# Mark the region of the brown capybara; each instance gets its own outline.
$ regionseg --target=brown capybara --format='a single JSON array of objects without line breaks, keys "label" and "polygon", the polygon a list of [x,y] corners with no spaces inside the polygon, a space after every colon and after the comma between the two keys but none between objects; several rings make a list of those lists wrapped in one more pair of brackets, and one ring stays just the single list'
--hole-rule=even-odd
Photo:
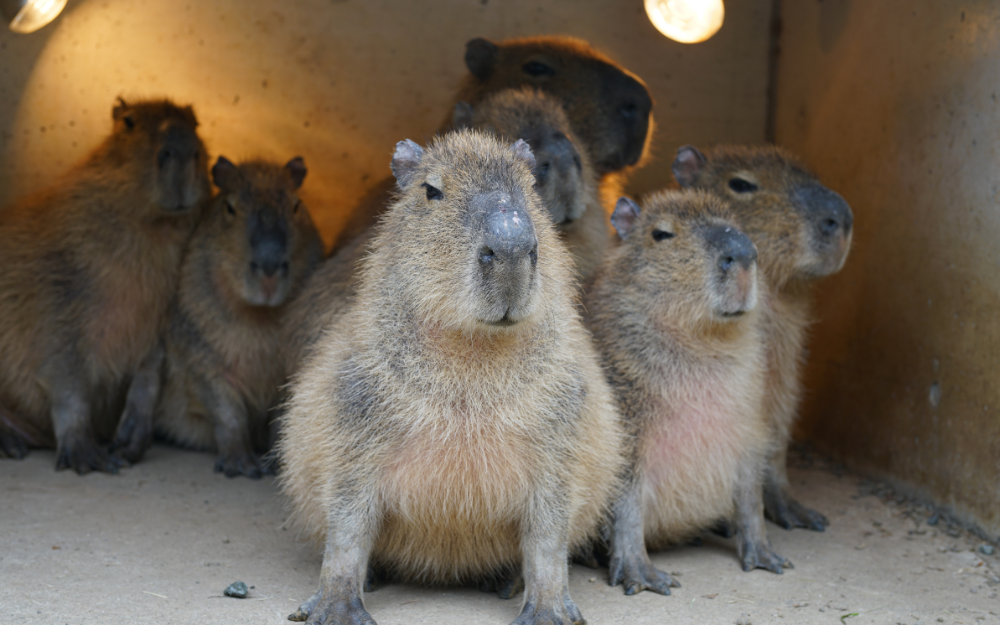
[{"label": "brown capybara", "polygon": [[[96,469],[115,473],[123,460],[137,462],[151,440],[153,411],[163,357],[161,341],[170,301],[176,291],[183,251],[199,217],[201,204],[210,192],[204,147],[196,132],[197,123],[192,107],[180,107],[165,99],[127,103],[120,99],[113,109],[113,130],[110,136],[51,189],[0,210],[0,263],[6,270],[0,274],[0,399],[3,431],[11,446],[5,455],[19,457],[28,446],[57,448],[57,469],[70,467],[82,474]],[[117,456],[106,453],[99,443],[113,434]]]},{"label": "brown capybara", "polygon": [[587,280],[600,263],[609,241],[608,222],[599,198],[597,176],[585,151],[578,149],[580,145],[559,102],[554,98],[534,89],[526,87],[495,92],[475,106],[465,102],[456,103],[452,124],[456,128],[480,128],[510,140],[523,139],[529,143],[535,158],[536,189],[560,235],[573,257],[576,271],[582,283]]},{"label": "brown capybara", "polygon": [[[610,205],[618,196],[627,170],[641,164],[648,151],[654,125],[652,115],[653,99],[642,80],[581,39],[562,36],[541,36],[493,42],[479,37],[466,43],[465,62],[469,72],[457,92],[454,102],[466,102],[475,107],[493,92],[515,88],[530,87],[557,98],[563,107],[574,131],[601,180],[601,198],[610,197]],[[375,186],[355,209],[336,241],[335,249],[345,245],[373,225],[392,200],[393,179],[387,178]],[[450,114],[441,128],[442,132],[450,130],[452,118]]]},{"label": "brown capybara", "polygon": [[750,239],[736,228],[734,216],[724,202],[704,191],[662,191],[647,197],[641,208],[628,198],[620,198],[611,220],[621,239],[608,253],[586,296],[587,322],[601,356],[631,442],[626,484],[614,506],[609,572],[611,585],[623,583],[627,595],[648,589],[668,595],[674,580],[652,566],[646,551],[681,542],[720,518],[732,519],[738,534],[737,547],[744,570],[762,567],[780,574],[788,562],[771,550],[766,533],[762,507],[761,479],[767,452],[768,428],[763,406],[765,363],[764,335],[757,303],[756,249]]},{"label": "brown capybara", "polygon": [[294,517],[326,545],[319,590],[290,618],[315,623],[373,623],[361,600],[369,564],[400,579],[434,583],[460,583],[502,570],[523,571],[526,598],[516,624],[584,622],[567,589],[569,548],[592,539],[606,512],[622,466],[622,438],[613,400],[590,342],[575,309],[570,260],[534,190],[533,157],[525,141],[508,144],[487,133],[465,129],[435,139],[426,150],[409,140],[398,144],[391,165],[399,185],[399,198],[386,214],[361,268],[357,298],[326,332],[295,382],[279,445],[284,489],[294,504]]},{"label": "brown capybara", "polygon": [[307,171],[303,159],[296,157],[283,166],[258,159],[235,164],[220,156],[211,172],[219,193],[207,207],[185,254],[178,293],[172,309],[166,340],[167,358],[162,392],[156,413],[156,431],[187,447],[218,450],[217,472],[259,478],[263,469],[253,449],[265,449],[268,442],[268,416],[288,375],[279,357],[281,316],[309,273],[323,257],[322,244],[308,211],[297,195]]},{"label": "brown capybara", "polygon": [[853,217],[850,207],[842,197],[827,188],[794,157],[786,151],[774,146],[720,146],[703,153],[691,146],[680,147],[673,166],[674,175],[681,186],[710,191],[730,201],[735,211],[740,227],[757,244],[762,278],[772,296],[761,303],[768,346],[765,409],[770,421],[772,449],[764,480],[764,500],[767,517],[787,529],[801,527],[822,531],[829,524],[825,516],[800,504],[791,496],[786,469],[786,455],[801,393],[800,373],[807,332],[810,321],[810,290],[816,279],[838,272],[846,260],[851,245]]}]

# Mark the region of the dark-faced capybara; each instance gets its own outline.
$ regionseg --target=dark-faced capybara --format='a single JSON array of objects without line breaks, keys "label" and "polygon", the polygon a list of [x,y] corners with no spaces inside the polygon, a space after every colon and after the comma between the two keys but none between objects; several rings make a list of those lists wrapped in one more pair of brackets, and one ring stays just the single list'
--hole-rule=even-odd
[{"label": "dark-faced capybara", "polygon": [[[183,250],[194,228],[209,189],[205,149],[196,132],[197,123],[192,107],[180,107],[165,99],[127,103],[120,99],[113,109],[113,133],[52,188],[0,211],[0,262],[6,269],[0,277],[0,403],[6,440],[22,439],[12,447],[15,457],[28,446],[57,447],[57,468],[71,467],[81,474],[94,470],[116,472],[122,458],[133,463],[139,459],[152,437],[152,413],[164,354],[159,340],[165,327],[169,303],[177,288]],[[118,457],[107,454],[98,443],[113,434]]]},{"label": "dark-faced capybara", "polygon": [[279,386],[286,381],[287,373],[280,357],[280,326],[288,303],[323,256],[322,243],[298,191],[307,172],[302,158],[294,158],[284,166],[256,159],[235,164],[221,156],[211,171],[219,193],[208,206],[185,255],[178,294],[172,310],[166,342],[167,361],[161,398],[156,413],[156,431],[186,446],[219,451],[216,470],[230,476],[243,474],[257,479],[263,470],[253,450],[268,446],[268,413],[279,399]]}]

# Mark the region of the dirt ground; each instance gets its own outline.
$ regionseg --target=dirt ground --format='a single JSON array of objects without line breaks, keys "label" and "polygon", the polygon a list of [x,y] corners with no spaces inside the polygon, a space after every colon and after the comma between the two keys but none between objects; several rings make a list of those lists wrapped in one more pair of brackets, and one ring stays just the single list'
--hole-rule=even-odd
[{"label": "dirt ground", "polygon": [[[273,480],[228,479],[212,472],[213,456],[156,445],[142,463],[116,476],[54,472],[54,453],[34,451],[25,461],[0,460],[0,623],[103,624],[282,623],[317,587],[321,559],[317,550],[284,526],[287,514]],[[647,592],[629,598],[606,584],[606,571],[571,566],[570,591],[589,623],[684,624],[786,623],[863,625],[878,624],[1000,623],[1000,548],[992,556],[982,542],[943,519],[929,526],[929,509],[894,498],[889,490],[848,473],[801,462],[790,473],[801,501],[826,513],[833,524],[824,534],[768,526],[775,550],[796,565],[780,576],[765,571],[741,572],[730,541],[706,535],[701,546],[692,545],[653,555],[656,565],[679,576],[683,586],[667,598]],[[471,588],[427,588],[391,583],[365,597],[367,609],[381,625],[433,623],[510,623],[519,613],[520,597],[507,601]],[[249,599],[223,597],[223,589],[238,579],[251,586]]]}]

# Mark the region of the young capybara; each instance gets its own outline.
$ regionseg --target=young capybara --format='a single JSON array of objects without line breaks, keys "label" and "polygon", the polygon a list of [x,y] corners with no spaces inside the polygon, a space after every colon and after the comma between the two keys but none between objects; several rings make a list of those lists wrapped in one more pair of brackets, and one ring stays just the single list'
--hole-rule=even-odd
[{"label": "young capybara", "polygon": [[[70,467],[82,474],[96,469],[115,473],[123,460],[135,463],[151,441],[153,411],[163,357],[161,340],[170,300],[176,291],[183,250],[198,220],[200,205],[210,191],[204,147],[196,132],[197,122],[192,107],[180,107],[165,99],[127,103],[120,99],[113,109],[113,133],[54,187],[0,211],[0,301],[0,413],[6,440],[23,439],[12,447],[17,457],[28,446],[57,448],[57,469]],[[113,435],[117,456],[105,452],[98,442]]]},{"label": "young capybara", "polygon": [[851,245],[853,217],[850,207],[842,197],[827,188],[796,159],[786,151],[774,146],[719,146],[704,154],[690,145],[679,149],[672,169],[680,186],[707,190],[729,200],[735,210],[740,227],[757,244],[762,277],[772,295],[761,306],[768,346],[765,409],[770,421],[772,450],[766,470],[764,485],[765,510],[768,518],[787,529],[801,527],[822,531],[829,524],[825,516],[800,504],[791,496],[786,469],[786,454],[801,392],[800,372],[808,327],[810,323],[810,289],[816,279],[838,272],[846,260]]},{"label": "young capybara", "polygon": [[592,538],[603,518],[621,471],[622,438],[613,400],[574,305],[570,261],[534,191],[533,156],[524,140],[510,145],[487,133],[464,129],[438,138],[425,150],[411,141],[398,143],[392,162],[400,197],[387,212],[361,268],[357,298],[326,332],[295,382],[279,445],[284,490],[292,498],[295,518],[326,545],[319,589],[291,618],[316,623],[374,623],[362,604],[363,583],[370,564],[399,578],[431,583],[461,583],[504,570],[523,573],[527,592],[517,624],[584,622],[567,589],[569,548]]},{"label": "young capybara", "polygon": [[241,474],[258,479],[263,470],[253,450],[266,448],[268,441],[268,413],[278,400],[280,387],[288,376],[280,358],[280,325],[287,303],[323,256],[322,244],[308,211],[296,194],[307,172],[303,159],[296,157],[283,166],[255,159],[237,165],[220,156],[211,172],[219,193],[209,205],[192,238],[186,254],[166,340],[167,357],[162,394],[156,413],[156,432],[189,447],[218,450],[219,456],[215,469],[231,477]]},{"label": "young capybara", "polygon": [[652,566],[646,551],[681,542],[719,518],[732,519],[738,533],[737,547],[744,570],[760,567],[779,573],[788,562],[772,552],[765,531],[761,497],[761,479],[767,451],[767,422],[762,409],[765,356],[761,319],[757,309],[756,249],[750,239],[736,228],[734,217],[724,202],[705,192],[662,191],[647,197],[641,208],[628,198],[620,198],[611,220],[621,239],[609,252],[586,296],[587,322],[602,358],[631,442],[626,484],[614,506],[609,571],[611,585],[624,584],[627,595],[648,589],[668,595],[674,580]]},{"label": "young capybara", "polygon": [[456,103],[452,124],[456,128],[480,128],[510,140],[523,139],[528,142],[535,157],[536,190],[545,205],[561,239],[567,246],[574,259],[575,270],[582,282],[586,282],[600,263],[609,240],[607,221],[598,193],[597,176],[585,151],[576,147],[580,145],[561,106],[557,100],[531,88],[503,90],[492,94],[475,107],[465,102]]},{"label": "young capybara", "polygon": [[[581,39],[562,36],[541,36],[493,42],[479,37],[466,43],[465,62],[469,72],[457,92],[454,102],[467,102],[474,107],[491,94],[502,90],[527,87],[542,91],[560,101],[575,132],[601,180],[601,198],[610,198],[609,207],[620,194],[627,170],[640,164],[648,151],[653,129],[652,97],[642,80]],[[376,186],[355,209],[333,247],[338,249],[369,228],[390,203],[393,189],[392,178],[387,178]],[[442,132],[451,129],[452,117],[450,113],[441,128]]]}]

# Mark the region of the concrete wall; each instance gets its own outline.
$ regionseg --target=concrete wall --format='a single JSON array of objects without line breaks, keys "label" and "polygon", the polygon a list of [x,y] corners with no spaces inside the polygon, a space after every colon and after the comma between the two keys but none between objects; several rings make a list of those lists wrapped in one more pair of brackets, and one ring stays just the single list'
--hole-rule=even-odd
[{"label": "concrete wall", "polygon": [[809,390],[802,433],[855,466],[909,482],[1000,536],[1000,273],[1000,161],[1000,5],[991,1],[837,0],[786,1],[782,3],[783,28],[774,113],[777,141],[803,155],[825,182],[845,196],[856,213],[855,247],[844,271],[823,284],[818,301],[818,317],[807,380]]},{"label": "concrete wall", "polygon": [[77,160],[109,131],[111,106],[116,95],[166,95],[195,104],[211,154],[236,158],[257,154],[283,160],[300,153],[311,170],[303,191],[328,241],[338,229],[346,212],[372,183],[389,174],[388,164],[395,142],[405,137],[426,141],[449,112],[448,101],[466,70],[463,59],[465,41],[475,36],[498,38],[562,32],[587,39],[648,81],[657,102],[657,157],[633,181],[634,191],[652,190],[671,181],[669,167],[675,147],[683,142],[760,141],[765,136],[767,60],[771,0],[746,0],[731,4],[725,25],[710,42],[690,46],[669,41],[652,28],[639,0],[568,0],[540,3],[533,0],[447,0],[431,2],[376,0],[297,0],[293,3],[261,0],[71,0],[65,12],[55,23],[32,35],[15,35],[0,28],[0,206],[45,184]]}]

